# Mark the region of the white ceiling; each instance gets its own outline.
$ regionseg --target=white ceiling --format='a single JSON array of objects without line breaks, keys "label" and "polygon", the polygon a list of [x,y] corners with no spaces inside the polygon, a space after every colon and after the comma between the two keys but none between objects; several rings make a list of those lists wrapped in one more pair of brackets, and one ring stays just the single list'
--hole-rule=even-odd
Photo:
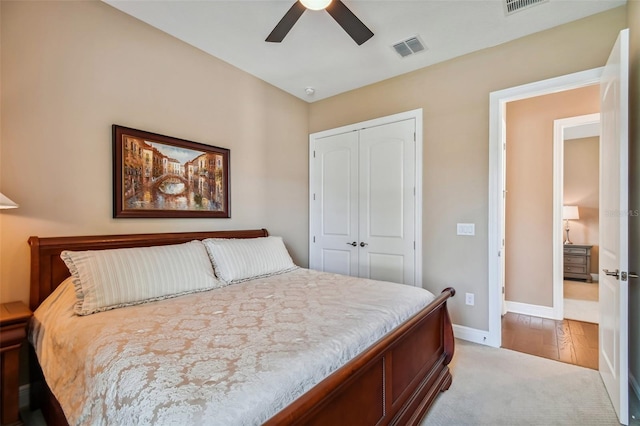
[{"label": "white ceiling", "polygon": [[[311,102],[383,80],[478,50],[496,45],[625,4],[626,0],[551,0],[506,16],[503,0],[342,0],[376,35],[359,47],[326,11],[306,10],[282,43],[268,43],[263,41],[296,0],[158,0],[103,0],[110,5],[304,100]],[[402,59],[391,46],[397,42],[418,34],[429,49]],[[313,87],[316,93],[309,97],[305,92],[306,87]]]}]

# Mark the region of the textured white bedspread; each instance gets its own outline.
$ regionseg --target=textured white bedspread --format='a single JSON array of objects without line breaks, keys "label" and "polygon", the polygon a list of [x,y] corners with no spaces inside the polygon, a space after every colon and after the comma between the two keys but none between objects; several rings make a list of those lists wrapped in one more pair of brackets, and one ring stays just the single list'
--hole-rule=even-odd
[{"label": "textured white bedspread", "polygon": [[82,317],[72,313],[75,296],[72,284],[60,286],[35,312],[30,334],[49,386],[61,405],[70,425],[260,425],[435,298],[431,293],[421,288],[342,276],[298,268],[292,272],[171,299],[108,311]]}]

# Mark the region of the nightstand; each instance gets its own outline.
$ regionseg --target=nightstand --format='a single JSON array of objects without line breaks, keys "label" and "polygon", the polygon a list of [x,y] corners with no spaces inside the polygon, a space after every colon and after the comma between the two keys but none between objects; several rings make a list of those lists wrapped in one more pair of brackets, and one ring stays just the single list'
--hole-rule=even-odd
[{"label": "nightstand", "polygon": [[590,274],[591,266],[591,252],[592,246],[590,245],[564,244],[564,278],[584,279],[588,283],[592,282],[592,278]]},{"label": "nightstand", "polygon": [[22,302],[0,303],[0,379],[1,425],[22,425],[19,414],[19,370],[20,348],[26,337],[27,324],[32,314],[31,310]]}]

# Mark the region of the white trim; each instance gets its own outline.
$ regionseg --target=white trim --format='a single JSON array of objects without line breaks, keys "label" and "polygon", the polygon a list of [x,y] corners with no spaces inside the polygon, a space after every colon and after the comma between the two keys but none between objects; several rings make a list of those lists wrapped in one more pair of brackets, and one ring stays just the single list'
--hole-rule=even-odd
[{"label": "white trim", "polygon": [[590,114],[554,120],[553,159],[553,215],[552,226],[553,230],[552,269],[553,273],[552,277],[553,287],[553,310],[555,319],[564,319],[564,301],[563,290],[564,286],[563,265],[563,228],[562,209],[564,197],[564,148],[566,132],[581,126],[595,126],[597,134],[589,136],[595,136],[599,135],[600,113]]},{"label": "white trim", "polygon": [[415,285],[421,287],[422,285],[422,274],[423,260],[422,253],[423,242],[422,244],[423,236],[422,220],[423,214],[423,147],[423,110],[421,108],[408,112],[415,118],[415,129],[416,133],[415,138],[415,218],[414,226],[415,236]]},{"label": "white trim", "polygon": [[[422,287],[422,269],[423,259],[422,255],[423,239],[422,235],[423,187],[423,108],[416,109],[391,115],[318,132],[309,135],[309,169],[310,177],[314,166],[313,157],[313,150],[316,140],[326,137],[350,132],[366,128],[378,126],[411,119],[415,120],[415,179],[414,183],[415,191],[414,232],[414,241],[415,245],[414,256],[414,286]],[[311,244],[313,244],[313,227],[311,223],[309,225],[309,256],[311,255]],[[309,211],[311,212],[313,208],[313,202],[312,195],[310,192],[309,199]],[[309,265],[311,262],[309,258]]]},{"label": "white trim", "polygon": [[490,346],[488,342],[488,331],[480,330],[460,325],[453,324],[453,330],[455,338],[456,338],[471,342]]},{"label": "white trim", "polygon": [[603,68],[598,68],[502,90],[490,93],[489,166],[488,254],[489,338],[489,345],[499,347],[501,344],[501,310],[503,300],[501,288],[504,279],[502,271],[502,227],[504,223],[504,204],[502,195],[504,188],[504,165],[502,159],[502,146],[506,143],[505,128],[506,104],[512,101],[579,88],[598,83]]},{"label": "white trim", "polygon": [[533,316],[557,320],[561,320],[563,318],[555,316],[555,312],[553,307],[523,303],[519,302],[507,301],[506,303],[508,312]]},{"label": "white trim", "polygon": [[[403,112],[364,121],[318,132],[310,134],[309,138],[311,143],[312,140],[363,129],[364,128],[373,127],[410,119],[417,119],[416,124],[422,124],[423,109],[421,108]],[[416,133],[416,139],[422,141]]]}]

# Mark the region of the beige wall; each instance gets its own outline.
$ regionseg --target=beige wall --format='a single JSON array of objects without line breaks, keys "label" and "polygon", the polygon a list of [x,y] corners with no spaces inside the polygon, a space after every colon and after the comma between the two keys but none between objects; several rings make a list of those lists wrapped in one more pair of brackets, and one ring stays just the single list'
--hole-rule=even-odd
[{"label": "beige wall", "polygon": [[506,300],[535,305],[552,306],[553,292],[553,259],[552,255],[553,239],[553,138],[554,120],[599,112],[599,85],[511,102],[507,104],[506,135],[507,142],[506,167],[506,187],[508,192],[506,200],[505,279]]},{"label": "beige wall", "polygon": [[[478,52],[311,104],[310,111],[310,131],[314,132],[412,109],[423,108],[424,129],[423,234],[423,286],[435,292],[447,286],[454,286],[459,293],[450,303],[454,323],[482,330],[488,330],[488,237],[487,232],[488,208],[489,94],[493,91],[602,66],[605,62],[619,30],[626,26],[626,13],[623,7],[614,10]],[[476,237],[456,236],[456,222],[476,223]],[[475,292],[475,306],[465,306],[464,292]]]},{"label": "beige wall", "polygon": [[564,140],[564,179],[563,183],[564,205],[578,205],[580,219],[576,221],[570,221],[570,240],[575,244],[592,245],[591,268],[590,273],[597,274],[599,270],[598,256],[599,238],[599,137]]},{"label": "beige wall", "polygon": [[[629,265],[629,271],[640,272],[640,218],[637,214],[640,210],[640,0],[628,0],[627,5],[627,24],[630,29],[630,58],[631,66],[630,89],[630,209],[635,214],[629,217],[630,232]],[[640,391],[640,344],[640,280],[632,279],[629,286],[630,292],[629,326],[630,334],[630,352],[629,359],[630,373],[635,379],[636,393],[632,393],[632,397],[639,399]]]},{"label": "beige wall", "polygon": [[[30,235],[46,236],[208,230],[265,227],[273,234],[283,236],[296,262],[307,265],[308,225],[308,104],[141,22],[101,2],[95,1],[57,2],[1,1],[2,64],[0,190],[19,204],[20,209],[0,212],[0,245],[2,252],[0,276],[0,300],[28,300],[29,258],[27,239]],[[112,219],[112,167],[111,124],[117,124],[231,149],[231,219]]]}]

